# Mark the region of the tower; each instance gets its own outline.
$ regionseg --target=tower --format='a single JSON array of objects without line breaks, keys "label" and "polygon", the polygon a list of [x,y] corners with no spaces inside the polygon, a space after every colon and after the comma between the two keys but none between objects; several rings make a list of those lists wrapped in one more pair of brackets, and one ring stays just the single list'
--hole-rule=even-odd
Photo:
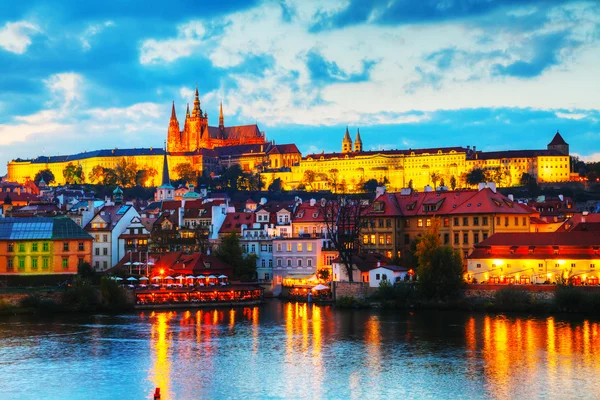
[{"label": "tower", "polygon": [[185,149],[182,151],[192,152],[201,147],[209,147],[208,139],[208,129],[207,114],[202,112],[199,97],[198,87],[196,87],[195,95],[192,112],[188,122],[187,129],[184,133],[184,145]]},{"label": "tower", "polygon": [[222,132],[224,128],[224,118],[223,114],[222,101],[220,104],[219,125],[219,127]]},{"label": "tower", "polygon": [[167,155],[166,147],[165,150],[163,162],[162,181],[162,185],[158,187],[155,196],[155,201],[173,200],[174,196],[174,188],[171,184],[169,174]]},{"label": "tower", "polygon": [[122,204],[123,200],[123,191],[118,185],[113,192],[113,200],[115,204]]},{"label": "tower", "polygon": [[342,153],[348,153],[352,152],[352,141],[349,134],[348,127],[346,127],[346,131],[342,142]]},{"label": "tower", "polygon": [[167,151],[171,152],[175,152],[180,151],[181,136],[179,124],[176,115],[174,104],[173,101],[172,108],[172,112],[169,125],[167,139]]},{"label": "tower", "polygon": [[354,152],[362,152],[363,147],[362,145],[362,141],[360,135],[359,129],[357,129],[357,132],[354,144]]},{"label": "tower", "polygon": [[563,155],[568,156],[569,154],[569,145],[563,138],[560,134],[559,131],[557,131],[551,142],[547,145],[547,149],[550,150],[555,150],[559,152]]}]

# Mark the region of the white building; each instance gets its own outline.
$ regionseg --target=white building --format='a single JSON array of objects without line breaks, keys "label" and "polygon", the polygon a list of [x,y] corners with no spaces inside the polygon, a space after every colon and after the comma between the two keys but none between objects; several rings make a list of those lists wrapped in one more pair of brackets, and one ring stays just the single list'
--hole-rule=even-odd
[{"label": "white building", "polygon": [[392,265],[385,266],[380,266],[369,271],[368,274],[369,278],[368,282],[370,287],[379,287],[382,281],[386,281],[391,284],[403,281],[407,279],[408,273],[408,268]]},{"label": "white building", "polygon": [[315,274],[325,263],[322,251],[324,244],[328,240],[317,238],[275,238],[273,241],[273,279],[277,284],[282,283],[283,279],[288,278],[298,278],[309,277]]}]

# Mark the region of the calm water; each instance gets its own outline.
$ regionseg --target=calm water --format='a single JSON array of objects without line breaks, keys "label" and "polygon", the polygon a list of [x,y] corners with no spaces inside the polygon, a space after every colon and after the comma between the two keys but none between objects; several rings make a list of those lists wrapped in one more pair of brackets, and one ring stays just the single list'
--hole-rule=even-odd
[{"label": "calm water", "polygon": [[42,319],[22,316],[0,319],[0,399],[149,399],[156,386],[162,388],[163,399],[252,398],[330,399],[459,398],[598,398],[600,374],[600,324],[596,321],[438,312],[391,313],[372,311],[342,311],[327,307],[272,301],[260,307],[232,309],[148,312],[124,316],[80,316],[64,315]]}]

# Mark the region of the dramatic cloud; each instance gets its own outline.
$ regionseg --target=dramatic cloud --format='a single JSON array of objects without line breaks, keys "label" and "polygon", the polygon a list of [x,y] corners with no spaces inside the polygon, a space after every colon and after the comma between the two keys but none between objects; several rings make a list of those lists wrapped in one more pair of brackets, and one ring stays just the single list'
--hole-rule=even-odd
[{"label": "dramatic cloud", "polygon": [[206,31],[202,23],[198,21],[193,21],[178,27],[178,38],[162,40],[148,39],[142,44],[140,58],[141,64],[149,64],[163,62],[170,63],[182,57],[189,56],[202,42],[203,37]]}]

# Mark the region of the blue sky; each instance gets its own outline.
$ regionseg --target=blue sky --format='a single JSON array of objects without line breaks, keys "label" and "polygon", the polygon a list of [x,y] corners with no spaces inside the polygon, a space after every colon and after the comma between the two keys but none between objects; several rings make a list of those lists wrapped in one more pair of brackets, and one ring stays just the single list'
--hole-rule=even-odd
[{"label": "blue sky", "polygon": [[36,0],[25,2],[0,2],[0,175],[6,172],[6,163],[13,158],[74,153],[92,149],[161,146],[166,135],[171,101],[175,101],[178,115],[182,117],[197,83],[210,124],[218,124],[218,103],[223,100],[226,125],[256,123],[277,143],[296,142],[303,153],[339,150],[346,124],[354,134],[359,126],[365,149],[426,147],[470,145],[482,150],[544,148],[558,129],[571,145],[571,151],[588,160],[600,159],[600,3],[596,1],[510,0],[442,0],[223,1],[217,2],[175,1],[87,2],[64,0],[56,4]]}]

